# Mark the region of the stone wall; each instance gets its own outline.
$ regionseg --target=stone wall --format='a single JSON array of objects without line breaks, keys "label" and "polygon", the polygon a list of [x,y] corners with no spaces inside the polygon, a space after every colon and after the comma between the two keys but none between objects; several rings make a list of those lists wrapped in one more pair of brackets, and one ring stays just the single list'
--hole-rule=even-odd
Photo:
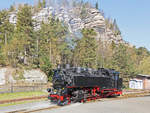
[{"label": "stone wall", "polygon": [[17,74],[16,76],[14,73],[14,72],[16,69],[9,67],[4,67],[6,68],[1,68],[0,71],[0,85],[2,85],[14,83],[21,83],[19,82],[24,83],[47,83],[47,78],[46,74],[39,69],[26,70],[25,69],[23,74],[22,77],[18,77],[21,76]]}]

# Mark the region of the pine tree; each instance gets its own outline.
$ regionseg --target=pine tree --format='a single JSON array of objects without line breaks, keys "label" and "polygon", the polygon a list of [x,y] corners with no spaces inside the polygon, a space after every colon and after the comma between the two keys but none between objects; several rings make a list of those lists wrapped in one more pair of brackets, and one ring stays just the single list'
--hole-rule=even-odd
[{"label": "pine tree", "polygon": [[98,2],[96,2],[95,7],[97,9],[99,9],[99,5]]},{"label": "pine tree", "polygon": [[47,7],[46,6],[46,0],[43,0],[42,5],[43,8]]},{"label": "pine tree", "polygon": [[119,70],[121,72],[122,72],[123,75],[128,75],[128,76],[132,73],[131,66],[132,68],[132,63],[129,62],[131,62],[130,59],[131,61],[130,56],[128,53],[127,48],[125,45],[121,44],[116,48],[115,47],[115,51],[113,55],[112,62],[113,68]]},{"label": "pine tree", "polygon": [[42,4],[41,0],[38,0],[38,8],[41,9],[42,8]]},{"label": "pine tree", "polygon": [[3,10],[1,11],[0,12],[0,41],[1,39],[0,44],[0,58],[1,56],[0,63],[2,65],[6,65],[7,64],[6,57],[5,58],[4,53],[3,48],[8,45],[11,40],[12,40],[12,36],[14,31],[14,25],[9,22],[9,20],[8,11],[4,10]]},{"label": "pine tree", "polygon": [[24,6],[20,8],[18,13],[17,14],[17,21],[16,28],[17,26],[17,31],[22,32],[29,34],[33,31],[33,25],[32,14],[31,7],[26,4]]},{"label": "pine tree", "polygon": [[92,29],[83,29],[82,32],[83,36],[81,40],[79,40],[75,49],[75,59],[74,59],[77,64],[74,65],[76,65],[84,67],[96,68],[96,52],[97,46],[95,37],[96,35],[95,31]]},{"label": "pine tree", "polygon": [[116,36],[119,35],[121,35],[121,32],[117,24],[116,19],[114,19],[113,26],[113,30]]},{"label": "pine tree", "polygon": [[13,33],[14,29],[14,25],[9,22],[9,18],[8,13],[6,10],[2,10],[1,12],[0,10],[0,34],[1,44],[5,44],[6,45],[11,38],[11,36]]},{"label": "pine tree", "polygon": [[[35,34],[33,29],[34,29],[33,21],[32,18],[32,14],[31,7],[26,4],[22,7],[21,6],[17,15],[17,21],[16,28],[18,29],[15,31],[22,35],[21,37],[17,37],[21,39],[19,40],[24,40],[28,43],[24,46],[24,52],[25,58],[24,58],[25,62],[27,61],[25,59],[29,59],[28,60],[29,63],[30,61],[30,64],[32,64],[34,56],[35,56],[35,51],[36,53],[35,48],[36,50],[35,45],[36,41],[35,40]],[[26,63],[24,63],[26,64],[28,63]]]},{"label": "pine tree", "polygon": [[5,45],[2,49],[3,49],[3,53],[5,58],[6,64],[16,68],[17,67],[21,64],[23,65],[24,63],[24,59],[25,55],[24,48],[27,44],[26,40],[23,38],[20,40],[20,36],[21,37],[25,36],[20,33],[16,33],[18,32],[14,33],[13,38],[9,43],[10,44]]},{"label": "pine tree", "polygon": [[82,19],[86,18],[87,14],[87,12],[86,5],[84,3],[82,6],[80,15]]},{"label": "pine tree", "polygon": [[61,4],[65,7],[69,6],[69,2],[71,1],[67,0],[61,0],[60,3]]},{"label": "pine tree", "polygon": [[9,11],[12,12],[16,10],[14,5],[11,5]]},{"label": "pine tree", "polygon": [[49,60],[51,61],[54,66],[55,66],[61,62],[61,57],[62,53],[61,52],[63,48],[62,47],[63,43],[65,43],[64,41],[64,37],[67,31],[66,27],[62,25],[62,23],[58,20],[53,19],[55,18],[50,18],[49,21],[49,23],[44,24],[44,23],[42,24],[40,32],[41,37],[40,42],[41,47],[40,48],[40,56],[46,55],[44,56],[49,56]]}]

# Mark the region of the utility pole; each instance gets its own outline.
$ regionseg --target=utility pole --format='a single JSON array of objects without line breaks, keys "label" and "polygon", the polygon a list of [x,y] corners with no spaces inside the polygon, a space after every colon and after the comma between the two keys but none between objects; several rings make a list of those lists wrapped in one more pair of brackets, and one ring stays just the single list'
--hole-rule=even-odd
[{"label": "utility pole", "polygon": [[5,32],[5,45],[7,45],[7,34]]},{"label": "utility pole", "polygon": [[37,38],[37,52],[36,55],[37,53],[36,57],[38,58],[38,65],[39,63],[39,35]]},{"label": "utility pole", "polygon": [[102,40],[102,69],[104,66],[103,67],[104,64],[104,44]]},{"label": "utility pole", "polygon": [[[105,36],[106,32],[106,29],[104,29],[106,28],[102,29],[99,27],[97,27],[97,30],[100,36],[99,36],[97,40],[98,40],[98,44],[100,45],[101,43],[101,47],[98,46],[98,52],[97,51],[96,55],[98,58],[98,53],[102,53],[101,54],[101,62],[100,65],[102,69],[104,66],[104,48],[105,50],[104,44],[104,40],[101,39],[105,39],[103,38],[107,36]],[[98,65],[98,64],[96,61],[97,65]],[[101,49],[101,50],[100,51],[100,49]],[[96,57],[96,59],[97,59],[97,58]]]},{"label": "utility pole", "polygon": [[50,46],[49,51],[50,49],[49,53],[50,61],[52,61],[52,56],[51,58],[52,54],[51,56],[52,52],[52,50],[51,45],[52,47],[51,40],[50,38],[50,43],[49,48]]},{"label": "utility pole", "polygon": [[[104,66],[104,54],[105,50],[103,50],[107,48],[105,47],[104,46],[105,42],[104,41],[106,40],[103,40],[102,43],[102,69]],[[105,26],[103,34],[105,39],[106,37],[106,28]]]},{"label": "utility pole", "polygon": [[38,56],[39,46],[39,39],[37,39],[37,54]]}]

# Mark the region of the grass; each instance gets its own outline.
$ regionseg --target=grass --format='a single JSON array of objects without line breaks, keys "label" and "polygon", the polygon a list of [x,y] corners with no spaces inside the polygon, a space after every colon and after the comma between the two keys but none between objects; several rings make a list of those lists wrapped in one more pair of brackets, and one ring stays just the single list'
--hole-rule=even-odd
[{"label": "grass", "polygon": [[47,95],[49,94],[46,92],[38,91],[34,91],[36,92],[20,92],[12,93],[8,93],[0,94],[0,101],[3,100],[9,100],[16,99],[25,98],[38,96]]},{"label": "grass", "polygon": [[48,99],[41,99],[37,100],[30,100],[26,101],[14,102],[2,104],[0,104],[0,107],[4,107],[14,105],[22,104],[29,103],[42,101],[46,100]]}]

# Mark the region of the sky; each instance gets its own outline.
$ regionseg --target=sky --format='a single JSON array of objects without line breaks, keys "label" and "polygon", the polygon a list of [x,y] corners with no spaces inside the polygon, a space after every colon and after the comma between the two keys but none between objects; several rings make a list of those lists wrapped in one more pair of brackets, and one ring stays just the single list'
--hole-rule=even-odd
[{"label": "sky", "polygon": [[[96,0],[100,3],[99,4],[100,9],[104,11],[106,17],[115,18],[117,21],[117,23],[122,33],[123,39],[128,42],[138,47],[143,46],[141,47],[145,47],[150,50],[150,0]],[[9,8],[10,6],[11,5],[15,3],[26,3],[33,4],[34,2],[34,0],[0,0],[0,9]],[[90,0],[91,2],[93,1],[91,0]]]}]

